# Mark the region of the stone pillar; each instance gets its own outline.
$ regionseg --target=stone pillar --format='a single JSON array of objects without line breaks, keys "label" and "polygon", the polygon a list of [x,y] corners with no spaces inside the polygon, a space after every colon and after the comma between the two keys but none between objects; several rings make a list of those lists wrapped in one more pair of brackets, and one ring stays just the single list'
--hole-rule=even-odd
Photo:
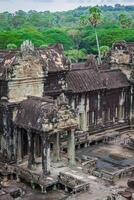
[{"label": "stone pillar", "polygon": [[125,100],[124,91],[122,90],[119,102],[119,122],[124,122],[124,104]]},{"label": "stone pillar", "polygon": [[16,140],[17,146],[16,150],[17,158],[17,163],[20,163],[22,160],[22,144],[21,133],[21,129],[17,128],[16,129],[15,131],[16,135]]},{"label": "stone pillar", "polygon": [[31,169],[32,169],[32,167],[35,161],[34,156],[34,133],[33,135],[29,129],[27,133],[28,137],[28,168]]},{"label": "stone pillar", "polygon": [[35,133],[34,138],[34,158],[36,161],[37,149],[37,141],[36,143],[37,139],[37,135]]},{"label": "stone pillar", "polygon": [[[99,111],[100,112],[101,104],[101,100],[100,91],[98,94],[98,113]],[[99,113],[99,114],[100,114],[100,113]]]},{"label": "stone pillar", "polygon": [[130,98],[131,96],[130,101],[130,115],[129,120],[130,118],[130,125],[132,129],[134,126],[134,102],[133,98],[134,100],[133,94],[134,96],[134,89],[132,85],[131,87],[131,91]]},{"label": "stone pillar", "polygon": [[14,124],[13,137],[13,147],[12,152],[13,150],[12,154],[14,157],[14,159],[17,163],[17,150],[18,146],[17,148],[18,144],[18,138],[17,129],[15,125]]},{"label": "stone pillar", "polygon": [[101,99],[100,92],[98,92],[98,100],[97,111],[98,109],[97,118],[97,124],[100,125],[101,125],[102,119],[101,114],[100,110],[101,112]]},{"label": "stone pillar", "polygon": [[42,166],[43,174],[45,175],[49,175],[50,173],[50,142],[48,136],[44,135],[46,134],[44,132],[42,135]]},{"label": "stone pillar", "polygon": [[72,130],[68,132],[68,161],[70,166],[74,166],[76,164],[75,161],[75,140],[74,131],[72,128]]},{"label": "stone pillar", "polygon": [[81,100],[79,107],[79,119],[80,127],[83,131],[87,131],[88,130],[87,123],[87,110],[85,106],[85,102],[86,96],[84,95],[82,95]]},{"label": "stone pillar", "polygon": [[56,162],[60,161],[60,145],[59,141],[60,137],[59,133],[55,133],[57,134],[53,135],[54,140],[53,147],[53,161]]}]

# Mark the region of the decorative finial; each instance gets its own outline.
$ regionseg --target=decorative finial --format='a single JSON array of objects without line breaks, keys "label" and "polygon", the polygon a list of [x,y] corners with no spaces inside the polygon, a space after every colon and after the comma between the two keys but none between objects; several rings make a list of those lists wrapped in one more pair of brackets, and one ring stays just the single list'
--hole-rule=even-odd
[{"label": "decorative finial", "polygon": [[34,51],[34,46],[31,41],[27,40],[23,42],[21,46],[21,52],[27,54],[28,54]]}]

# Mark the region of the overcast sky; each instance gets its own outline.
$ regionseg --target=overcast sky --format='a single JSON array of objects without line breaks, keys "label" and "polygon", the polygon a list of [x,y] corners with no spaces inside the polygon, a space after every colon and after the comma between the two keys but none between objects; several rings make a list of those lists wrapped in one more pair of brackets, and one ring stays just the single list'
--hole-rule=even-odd
[{"label": "overcast sky", "polygon": [[26,10],[24,11],[33,10],[42,11],[46,10],[55,11],[60,11],[73,9],[79,6],[84,6],[95,5],[99,4],[100,5],[106,4],[109,5],[118,3],[127,5],[129,4],[134,5],[134,0],[0,0],[0,12],[3,11],[8,11],[13,12],[17,10]]}]

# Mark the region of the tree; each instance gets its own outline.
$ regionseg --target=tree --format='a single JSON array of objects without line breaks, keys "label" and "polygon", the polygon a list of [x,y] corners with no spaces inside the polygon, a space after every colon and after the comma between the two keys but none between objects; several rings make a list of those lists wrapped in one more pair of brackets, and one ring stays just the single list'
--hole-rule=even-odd
[{"label": "tree", "polygon": [[97,25],[101,23],[102,19],[102,11],[97,7],[93,7],[89,9],[89,15],[86,17],[82,16],[80,19],[81,23],[84,24],[90,24],[93,28],[95,33],[97,46],[98,52],[99,65],[100,63],[101,65],[101,57],[100,48],[98,36],[96,29]]},{"label": "tree", "polygon": [[10,43],[7,45],[7,49],[16,49],[17,47],[14,43]]},{"label": "tree", "polygon": [[119,17],[119,22],[122,28],[130,28],[132,25],[132,19],[128,16],[125,14],[120,14]]},{"label": "tree", "polygon": [[87,25],[88,23],[87,16],[83,15],[81,16],[80,17],[80,23],[83,27],[83,25]]},{"label": "tree", "polygon": [[86,50],[84,49],[79,50],[77,49],[71,49],[73,50],[69,50],[65,52],[65,55],[73,62],[78,62],[80,60],[84,59],[86,56]]},{"label": "tree", "polygon": [[81,41],[81,34],[80,30],[76,29],[71,29],[73,30],[68,31],[69,36],[71,36],[74,42],[75,46],[76,49],[79,50]]},{"label": "tree", "polygon": [[110,49],[108,46],[101,46],[100,48],[101,58],[104,58],[106,56]]},{"label": "tree", "polygon": [[45,41],[44,43],[49,45],[52,44],[59,43],[63,44],[65,50],[67,50],[72,49],[74,44],[73,45],[73,41],[66,32],[61,30],[62,29],[51,28],[53,29],[49,29],[43,32],[44,41]]}]

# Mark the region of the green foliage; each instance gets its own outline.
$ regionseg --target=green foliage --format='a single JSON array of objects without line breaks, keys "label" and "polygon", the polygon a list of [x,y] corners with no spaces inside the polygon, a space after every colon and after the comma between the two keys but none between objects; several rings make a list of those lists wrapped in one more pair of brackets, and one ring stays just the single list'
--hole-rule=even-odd
[{"label": "green foliage", "polygon": [[[134,29],[124,29],[122,32],[122,28],[115,28],[112,24],[110,28],[105,28],[101,27],[96,31],[98,31],[98,35],[100,39],[100,46],[107,46],[111,47],[114,42],[124,40],[134,42]],[[85,48],[88,52],[89,53],[97,53],[96,40],[94,33],[91,28],[87,29],[86,29],[84,33],[84,36],[81,43],[81,48]]]},{"label": "green foliage", "polygon": [[[104,6],[92,8],[86,7],[80,7],[76,9],[70,11],[62,12],[58,12],[52,13],[48,11],[42,12],[33,11],[25,12],[21,10],[18,11],[13,14],[6,12],[0,13],[0,48],[7,48],[7,44],[15,44],[18,48],[22,42],[27,39],[32,41],[36,47],[45,47],[50,44],[58,43],[62,43],[65,49],[70,55],[74,55],[75,59],[80,59],[77,57],[75,57],[78,53],[79,50],[86,49],[87,53],[97,53],[97,49],[96,40],[95,34],[91,24],[97,25],[97,32],[100,44],[100,46],[107,46],[111,47],[112,43],[116,41],[123,40],[134,42],[134,19],[134,6],[122,6],[118,4],[114,7],[110,6]],[[94,18],[95,20],[92,18],[97,11],[97,14]],[[103,16],[103,23],[99,24],[102,22],[102,14]],[[91,18],[88,16],[92,16]],[[123,25],[122,27],[121,22]]]},{"label": "green foliage", "polygon": [[43,44],[39,47],[42,48],[47,48],[49,46],[45,44]]},{"label": "green foliage", "polygon": [[98,52],[99,63],[101,63],[101,57],[100,48],[98,36],[96,29],[97,25],[101,23],[102,17],[102,12],[100,8],[96,6],[94,7],[89,8],[89,13],[85,19],[85,17],[81,20],[83,20],[83,23],[87,23],[87,25],[90,24],[93,28],[95,33],[96,41],[97,48]]},{"label": "green foliage", "polygon": [[80,23],[83,27],[83,25],[87,25],[88,24],[88,20],[87,16],[83,15],[81,15],[80,18]]},{"label": "green foliage", "polygon": [[107,46],[102,46],[100,47],[101,57],[105,57],[109,51],[111,49]]},{"label": "green foliage", "polygon": [[73,48],[74,42],[73,44],[73,40],[69,37],[70,36],[63,31],[58,29],[49,29],[45,31],[42,32],[38,31],[35,27],[31,27],[30,26],[17,30],[15,29],[11,31],[1,31],[0,34],[0,48],[6,48],[7,44],[12,43],[16,44],[18,48],[24,40],[28,40],[27,39],[32,41],[36,47],[40,47],[42,45],[46,45],[48,46],[49,44],[62,43],[66,51],[67,50]]},{"label": "green foliage", "polygon": [[128,15],[124,14],[120,14],[119,17],[119,22],[122,28],[130,28],[132,25],[132,20]]},{"label": "green foliage", "polygon": [[10,42],[7,46],[7,49],[16,49],[17,47],[15,44],[11,43]]},{"label": "green foliage", "polygon": [[67,32],[68,34],[72,39],[74,43],[74,48],[79,49],[81,41],[82,35],[82,31],[81,31],[77,29],[72,29]]},{"label": "green foliage", "polygon": [[89,13],[88,20],[93,27],[95,27],[100,23],[101,23],[102,16],[102,12],[100,8],[98,7],[93,7],[89,9]]},{"label": "green foliage", "polygon": [[69,50],[65,52],[66,56],[73,62],[76,62],[85,58],[86,56],[86,50],[84,49],[79,50],[75,49],[71,50]]},{"label": "green foliage", "polygon": [[49,29],[43,32],[43,36],[45,40],[46,44],[50,45],[48,44],[62,43],[64,47],[65,50],[69,50],[69,49],[73,48],[74,44],[73,45],[73,40],[71,39],[67,33],[59,29],[56,29],[52,28],[54,29]]}]

